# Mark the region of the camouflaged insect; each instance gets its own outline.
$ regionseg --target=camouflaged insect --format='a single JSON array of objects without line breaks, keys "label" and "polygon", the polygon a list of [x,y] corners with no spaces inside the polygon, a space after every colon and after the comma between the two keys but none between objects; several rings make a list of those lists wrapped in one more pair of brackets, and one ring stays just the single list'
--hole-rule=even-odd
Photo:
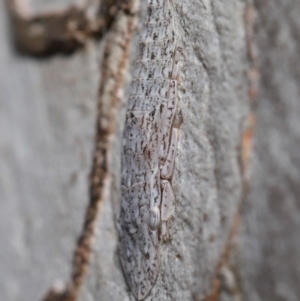
[{"label": "camouflaged insect", "polygon": [[128,283],[133,293],[138,300],[144,299],[155,283],[159,269],[159,246],[160,240],[166,240],[168,236],[167,229],[167,222],[173,214],[174,195],[170,180],[172,175],[176,152],[176,146],[178,138],[178,129],[175,125],[174,120],[177,102],[177,82],[180,60],[179,52],[176,48],[176,44],[172,17],[168,0],[148,0],[148,16],[139,43],[139,49],[137,59],[134,63],[133,79],[130,89],[130,94],[123,137],[122,161],[121,163],[122,193],[120,214],[117,223],[119,235],[119,251],[122,265]]}]

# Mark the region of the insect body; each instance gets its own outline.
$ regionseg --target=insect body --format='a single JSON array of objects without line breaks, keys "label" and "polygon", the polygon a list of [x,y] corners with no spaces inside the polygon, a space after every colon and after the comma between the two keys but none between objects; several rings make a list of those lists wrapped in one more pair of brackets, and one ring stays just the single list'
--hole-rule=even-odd
[{"label": "insect body", "polygon": [[159,241],[167,239],[167,221],[173,214],[171,209],[174,201],[173,190],[170,181],[172,175],[176,152],[176,146],[178,138],[178,129],[174,125],[177,101],[177,80],[179,68],[179,53],[176,49],[176,44],[172,18],[168,0],[148,0],[148,18],[139,43],[138,57],[135,62],[123,136],[121,193],[122,193],[120,214],[117,222],[119,235],[119,249],[122,266],[128,283],[137,299],[141,300],[147,295],[155,283],[159,268]]}]

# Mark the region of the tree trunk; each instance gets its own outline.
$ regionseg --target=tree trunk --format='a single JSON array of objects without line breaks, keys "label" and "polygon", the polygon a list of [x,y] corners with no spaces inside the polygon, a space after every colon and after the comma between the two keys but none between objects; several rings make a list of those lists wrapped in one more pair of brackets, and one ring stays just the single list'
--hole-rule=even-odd
[{"label": "tree trunk", "polygon": [[[160,244],[160,270],[155,284],[146,300],[233,300],[300,300],[299,210],[300,154],[300,92],[298,83],[300,79],[299,55],[300,51],[300,2],[296,0],[208,0],[171,0],[170,5],[175,21],[175,34],[183,55],[183,65],[179,75],[178,107],[183,116],[172,183],[175,195],[175,217],[168,225],[171,240]],[[1,263],[0,294],[3,300],[83,300],[135,300],[126,282],[119,259],[116,220],[120,208],[121,144],[133,61],[136,57],[139,35],[147,15],[147,1],[123,0],[118,8],[113,6],[114,21],[99,39],[93,39],[90,30],[82,48],[72,42],[73,53],[36,57],[16,51],[13,42],[13,22],[9,22],[7,6],[0,2],[0,169],[0,259]],[[38,12],[69,5],[69,0],[54,2],[32,1],[30,6]]]}]

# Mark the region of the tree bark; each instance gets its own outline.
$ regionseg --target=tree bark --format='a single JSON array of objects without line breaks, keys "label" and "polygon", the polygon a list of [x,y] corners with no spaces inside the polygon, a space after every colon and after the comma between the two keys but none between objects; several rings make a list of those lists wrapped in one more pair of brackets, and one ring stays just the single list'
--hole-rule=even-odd
[{"label": "tree bark", "polygon": [[[179,109],[183,117],[172,184],[174,188],[176,203],[176,217],[168,224],[171,241],[162,245],[160,256],[161,267],[156,283],[146,300],[273,300],[300,300],[299,222],[300,140],[299,63],[300,44],[299,2],[295,0],[258,0],[252,1],[232,0],[171,0],[171,6],[175,21],[175,34],[183,55],[183,65],[179,77]],[[123,0],[114,16],[114,21],[100,40],[86,39],[83,47],[68,55],[56,54],[52,56],[35,58],[16,51],[13,44],[12,29],[6,5],[0,3],[0,163],[0,259],[1,263],[0,294],[4,300],[102,300],[135,300],[126,283],[119,260],[117,248],[118,240],[115,221],[120,207],[120,152],[132,65],[137,49],[138,36],[145,19],[147,1]],[[32,1],[31,8],[36,9],[49,3]],[[67,7],[70,1],[60,1]],[[58,3],[53,2],[51,9]]]}]

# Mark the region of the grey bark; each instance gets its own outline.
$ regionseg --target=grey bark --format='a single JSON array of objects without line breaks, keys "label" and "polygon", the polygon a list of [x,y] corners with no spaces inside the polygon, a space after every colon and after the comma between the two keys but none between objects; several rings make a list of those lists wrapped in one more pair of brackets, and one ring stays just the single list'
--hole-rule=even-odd
[{"label": "grey bark", "polygon": [[0,220],[0,253],[1,269],[0,294],[2,300],[40,300],[54,281],[67,279],[71,269],[70,264],[78,235],[82,227],[88,197],[88,175],[90,171],[95,128],[95,116],[99,77],[99,49],[92,41],[86,48],[72,56],[65,57],[60,55],[46,59],[29,58],[17,54],[12,44],[7,12],[4,1],[0,1],[0,33],[1,37],[0,58],[1,62],[0,83],[0,116],[0,139],[1,143],[0,184],[1,215]]},{"label": "grey bark", "polygon": [[299,234],[300,226],[300,187],[300,91],[299,87],[300,77],[299,55],[300,51],[300,24],[299,19],[300,1],[268,1],[255,1],[257,9],[257,25],[256,36],[259,53],[259,61],[261,77],[260,91],[258,100],[256,117],[257,121],[254,147],[250,192],[243,209],[243,221],[239,236],[237,263],[244,300],[284,300],[295,301],[300,299],[300,238]]},{"label": "grey bark", "polygon": [[[299,300],[300,261],[299,254],[299,171],[299,110],[299,43],[300,27],[297,17],[300,12],[300,6],[296,0],[256,1],[257,15],[257,29],[255,33],[261,78],[256,112],[256,124],[252,162],[249,167],[244,159],[244,137],[248,129],[254,100],[249,91],[249,70],[253,64],[247,42],[246,1],[230,0],[184,1],[172,0],[176,21],[176,33],[185,58],[180,78],[179,106],[183,116],[174,176],[172,181],[176,198],[176,217],[168,226],[172,239],[162,247],[160,272],[157,281],[147,300]],[[57,55],[50,58],[38,59],[20,55],[13,48],[6,9],[2,1],[0,7],[0,162],[0,263],[0,293],[2,300],[41,300],[49,288],[58,281],[67,282],[72,269],[72,258],[84,221],[85,212],[89,201],[89,175],[91,170],[96,131],[98,91],[101,84],[103,49],[110,37],[110,33],[101,41],[89,41],[85,47],[68,56]],[[134,300],[124,278],[118,257],[115,221],[120,201],[120,154],[121,136],[125,113],[127,88],[131,77],[128,71],[124,83],[124,97],[115,107],[114,129],[110,136],[108,148],[108,166],[98,214],[89,265],[78,300]],[[31,6],[39,9],[50,2],[32,1]],[[145,12],[145,5],[141,5],[140,26]],[[131,57],[136,53],[136,42],[134,38]],[[98,101],[108,102],[102,109],[109,108],[109,97]],[[60,5],[71,1],[55,1]]]}]

